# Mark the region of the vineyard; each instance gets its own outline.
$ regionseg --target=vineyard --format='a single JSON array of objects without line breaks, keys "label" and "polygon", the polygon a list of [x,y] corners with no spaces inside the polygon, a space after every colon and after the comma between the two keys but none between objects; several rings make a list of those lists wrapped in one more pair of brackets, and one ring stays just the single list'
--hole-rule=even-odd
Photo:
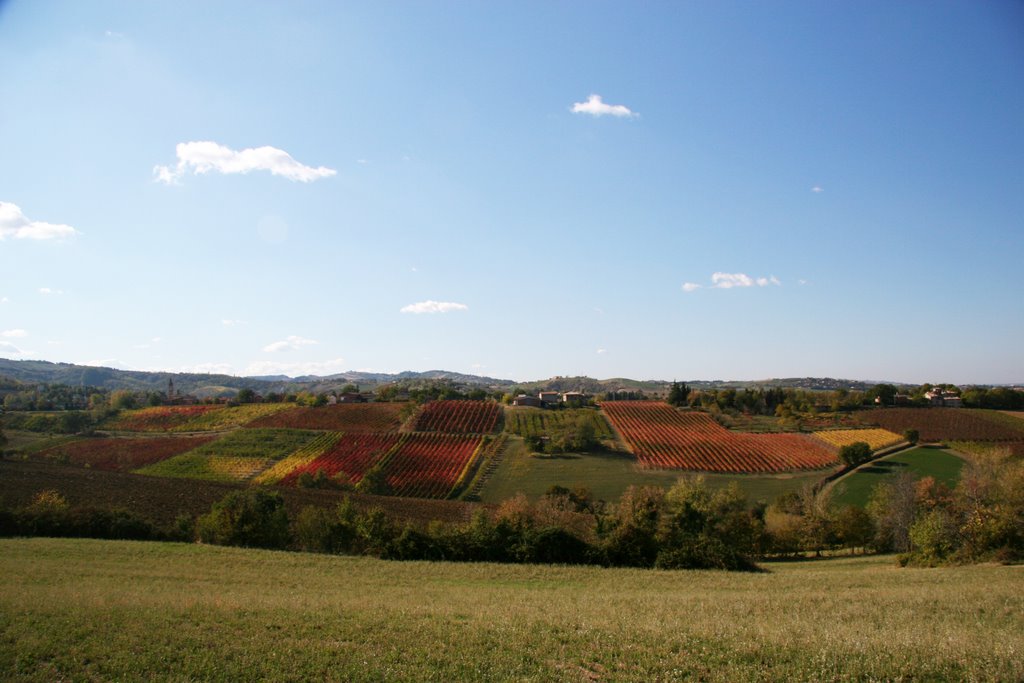
[{"label": "vineyard", "polygon": [[401,437],[397,434],[346,434],[316,457],[298,466],[280,479],[280,485],[294,486],[303,473],[315,474],[321,472],[332,479],[341,473],[349,483],[356,484],[361,480],[365,472],[382,461],[385,456],[397,445]]},{"label": "vineyard", "polygon": [[92,438],[79,440],[44,450],[38,454],[41,458],[104,471],[120,471],[125,472],[151,465],[186,452],[212,441],[213,437],[156,437],[154,438]]},{"label": "vineyard", "polygon": [[799,434],[741,434],[730,432],[705,413],[682,412],[664,403],[648,401],[602,402],[601,407],[615,427],[631,447],[642,467],[737,473],[776,472],[829,467],[837,464],[836,456],[828,449]]},{"label": "vineyard", "polygon": [[163,406],[124,411],[107,421],[102,427],[110,430],[136,432],[193,432],[226,430],[245,425],[253,421],[290,408],[290,404],[251,404],[231,407],[219,405]]},{"label": "vineyard", "polygon": [[445,498],[461,480],[481,445],[482,437],[474,436],[431,434],[331,434],[329,443],[326,435],[279,463],[256,479],[257,484],[277,482],[285,486],[295,486],[302,475],[321,473],[330,479],[342,476],[348,483],[357,484],[370,468],[381,467],[387,486],[393,495],[424,498]]},{"label": "vineyard", "polygon": [[104,429],[119,431],[146,432],[159,432],[176,430],[190,421],[210,412],[226,410],[225,406],[213,405],[196,405],[192,406],[162,406],[123,411],[103,424]]},{"label": "vineyard", "polygon": [[452,400],[439,400],[427,403],[416,418],[414,431],[423,432],[438,432],[452,434],[491,434],[497,426],[502,413],[501,407],[492,401]]},{"label": "vineyard", "polygon": [[878,428],[879,429],[849,429],[818,431],[813,433],[814,437],[828,445],[837,449],[858,442],[865,442],[874,451],[896,445],[904,441],[903,437],[887,430]]},{"label": "vineyard", "polygon": [[564,428],[569,424],[581,419],[588,422],[594,427],[594,433],[598,439],[613,439],[614,435],[606,418],[598,411],[586,408],[553,410],[529,407],[514,407],[506,409],[505,431],[524,437],[545,437]]},{"label": "vineyard", "polygon": [[240,457],[220,455],[203,455],[192,451],[137,470],[136,473],[153,476],[195,479],[214,481],[245,481],[268,466],[273,460],[260,457]]},{"label": "vineyard", "polygon": [[402,423],[401,412],[407,404],[399,403],[368,403],[366,404],[342,404],[317,407],[292,407],[252,422],[250,427],[286,428],[351,432],[396,432]]},{"label": "vineyard", "polygon": [[268,485],[277,483],[294,470],[310,463],[335,445],[342,438],[342,434],[337,432],[326,432],[263,472],[252,481],[259,485]]},{"label": "vineyard", "polygon": [[911,429],[918,429],[920,440],[928,442],[938,442],[951,440],[970,441],[1024,441],[1024,421],[997,411],[954,408],[882,408],[857,413],[858,420],[865,424],[873,424],[898,433]]},{"label": "vineyard", "polygon": [[438,435],[430,434],[413,434],[405,437],[399,447],[388,460],[385,470],[388,485],[394,495],[425,498],[446,498],[471,462],[482,442],[482,438],[477,436]]},{"label": "vineyard", "polygon": [[138,470],[140,474],[201,479],[217,481],[244,481],[263,471],[275,461],[285,457],[301,449],[321,436],[318,432],[278,429],[254,429],[235,431],[190,451]]}]

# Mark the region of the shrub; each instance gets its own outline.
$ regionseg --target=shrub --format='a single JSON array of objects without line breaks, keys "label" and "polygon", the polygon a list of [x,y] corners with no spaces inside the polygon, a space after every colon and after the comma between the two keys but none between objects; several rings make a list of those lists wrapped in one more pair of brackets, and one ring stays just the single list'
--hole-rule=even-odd
[{"label": "shrub", "polygon": [[230,493],[213,506],[210,513],[199,518],[197,525],[197,534],[200,541],[214,544],[269,548],[283,548],[289,543],[289,525],[283,499],[279,493],[260,490],[244,490]]},{"label": "shrub", "polygon": [[871,459],[872,451],[870,445],[864,441],[859,441],[840,448],[839,457],[842,462],[850,466],[856,466]]}]

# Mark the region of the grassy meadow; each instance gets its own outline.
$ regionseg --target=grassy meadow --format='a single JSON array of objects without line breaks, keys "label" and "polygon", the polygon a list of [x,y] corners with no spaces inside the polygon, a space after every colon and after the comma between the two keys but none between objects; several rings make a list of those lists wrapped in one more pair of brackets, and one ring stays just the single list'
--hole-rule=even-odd
[{"label": "grassy meadow", "polygon": [[768,565],[766,573],[678,572],[525,565],[419,563],[192,545],[36,538],[0,540],[0,569],[6,580],[0,595],[0,678],[8,680],[515,680],[524,681],[963,680],[1020,680],[1024,674],[1024,599],[1021,567],[983,566],[929,570],[896,568],[891,557],[863,557]]},{"label": "grassy meadow", "polygon": [[913,449],[899,452],[872,462],[836,481],[832,489],[832,501],[839,505],[853,505],[861,507],[866,505],[875,486],[890,476],[902,472],[909,472],[919,478],[930,476],[952,488],[959,479],[964,460],[951,451],[932,447],[919,447]]}]

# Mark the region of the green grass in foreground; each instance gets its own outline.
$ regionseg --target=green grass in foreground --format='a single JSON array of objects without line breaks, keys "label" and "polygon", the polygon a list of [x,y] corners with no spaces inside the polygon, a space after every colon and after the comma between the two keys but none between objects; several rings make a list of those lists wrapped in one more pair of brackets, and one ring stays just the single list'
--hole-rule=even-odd
[{"label": "green grass in foreground", "polygon": [[1020,680],[1024,675],[1024,606],[1020,567],[980,566],[931,570],[898,569],[888,557],[771,564],[767,573],[679,572],[518,565],[413,563],[189,545],[57,539],[0,539],[0,567],[6,586],[0,593],[0,678],[8,680],[434,680],[601,681],[888,680]]},{"label": "green grass in foreground", "polygon": [[832,498],[837,505],[852,505],[862,507],[866,505],[875,486],[890,476],[900,472],[909,472],[918,477],[930,476],[952,488],[958,480],[964,463],[963,459],[948,450],[926,447],[921,447],[900,452],[873,462],[836,482]]},{"label": "green grass in foreground", "polygon": [[[617,501],[629,485],[650,485],[668,488],[688,472],[639,469],[633,457],[624,453],[608,452],[538,456],[532,456],[519,439],[515,439],[507,448],[502,461],[482,489],[480,495],[484,502],[498,503],[521,492],[531,499],[537,499],[554,484],[572,488],[583,486],[591,490],[598,499]],[[820,472],[772,475],[728,475],[706,474],[705,479],[711,487],[723,487],[733,482],[738,483],[751,502],[762,500],[770,502],[786,491],[799,490],[808,482],[813,483],[825,476]]]}]

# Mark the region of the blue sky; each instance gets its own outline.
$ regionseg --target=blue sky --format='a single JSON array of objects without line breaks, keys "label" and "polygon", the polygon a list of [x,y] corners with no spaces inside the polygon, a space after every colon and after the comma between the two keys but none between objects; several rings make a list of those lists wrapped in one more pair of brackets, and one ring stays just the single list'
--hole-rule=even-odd
[{"label": "blue sky", "polygon": [[81,2],[9,0],[0,8],[0,356],[110,365],[121,368],[278,374],[445,369],[522,380],[574,374],[645,379],[752,379],[806,375],[921,382],[1024,382],[1024,5],[1012,2],[553,3]]}]

